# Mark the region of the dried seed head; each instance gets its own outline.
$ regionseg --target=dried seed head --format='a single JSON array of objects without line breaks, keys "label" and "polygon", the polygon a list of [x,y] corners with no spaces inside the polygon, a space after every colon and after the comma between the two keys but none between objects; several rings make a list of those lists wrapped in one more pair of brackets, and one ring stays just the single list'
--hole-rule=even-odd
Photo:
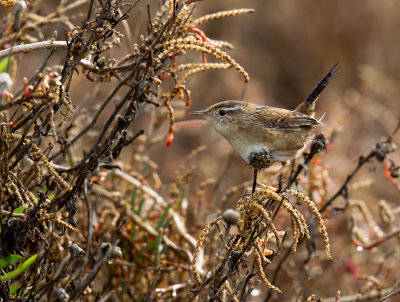
[{"label": "dried seed head", "polygon": [[240,216],[239,212],[236,211],[232,209],[227,209],[229,210],[224,211],[222,215],[223,220],[229,225],[237,225],[239,224]]},{"label": "dried seed head", "polygon": [[4,7],[5,8],[11,9],[15,4],[15,0],[2,0],[4,1],[0,1],[0,5]]}]

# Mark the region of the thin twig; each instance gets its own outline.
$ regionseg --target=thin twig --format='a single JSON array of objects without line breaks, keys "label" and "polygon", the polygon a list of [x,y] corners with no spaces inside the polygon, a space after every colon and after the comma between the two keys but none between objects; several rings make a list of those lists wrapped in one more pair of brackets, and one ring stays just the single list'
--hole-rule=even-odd
[{"label": "thin twig", "polygon": [[6,57],[7,56],[11,56],[22,52],[24,53],[28,53],[31,51],[40,49],[57,48],[67,49],[67,43],[64,41],[57,41],[49,40],[47,41],[43,41],[34,43],[17,45],[0,51],[0,58]]},{"label": "thin twig", "polygon": [[151,284],[149,288],[148,289],[146,299],[145,301],[147,302],[151,301],[150,300],[151,293],[157,281],[158,277],[159,274],[162,266],[160,264],[157,268],[155,275]]}]

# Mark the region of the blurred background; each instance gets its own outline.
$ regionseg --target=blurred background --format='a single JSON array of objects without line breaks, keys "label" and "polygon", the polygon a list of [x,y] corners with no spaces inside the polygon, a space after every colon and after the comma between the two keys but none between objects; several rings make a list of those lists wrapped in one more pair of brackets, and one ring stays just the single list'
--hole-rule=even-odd
[{"label": "blurred background", "polygon": [[[330,139],[327,151],[320,156],[327,196],[332,196],[355,167],[360,156],[368,154],[376,143],[391,135],[399,122],[400,112],[400,2],[385,0],[380,1],[368,0],[363,1],[269,0],[207,0],[198,2],[194,13],[196,17],[216,12],[238,8],[254,8],[256,13],[210,21],[200,26],[208,38],[229,41],[235,49],[227,51],[250,75],[250,83],[244,83],[242,75],[232,69],[201,72],[189,78],[186,85],[191,92],[192,106],[186,111],[181,100],[174,101],[176,128],[172,146],[166,149],[168,122],[165,106],[153,110],[143,107],[135,123],[128,129],[131,137],[143,128],[146,134],[122,153],[115,164],[128,165],[139,179],[157,189],[164,196],[170,194],[172,184],[188,170],[185,182],[189,183],[183,212],[189,232],[196,238],[203,224],[230,207],[235,209],[238,200],[252,180],[253,171],[221,136],[205,123],[195,122],[185,123],[196,119],[188,114],[193,110],[204,109],[217,102],[232,99],[285,108],[294,109],[310,92],[334,64],[339,63],[341,70],[319,97],[316,116],[323,119],[323,133]],[[358,278],[363,275],[375,275],[381,282],[391,286],[399,276],[398,241],[393,239],[376,249],[371,249],[362,253],[353,245],[349,225],[358,221],[351,210],[326,216],[334,260],[333,264],[308,262],[307,270],[302,266],[308,252],[303,244],[297,254],[285,263],[284,271],[275,283],[283,290],[280,302],[295,298],[301,289],[306,297],[313,293],[325,297],[334,296],[339,288],[345,295],[356,294],[366,284]],[[399,202],[399,184],[384,177],[384,167],[375,161],[363,167],[353,182],[368,184],[350,195],[355,199],[364,201],[377,221],[378,201],[385,200],[394,208]],[[98,100],[102,101],[117,82],[97,84],[88,81],[82,73],[72,80],[70,97],[79,112],[74,123],[78,125],[86,124],[88,116],[99,108]],[[118,58],[127,53],[146,31],[147,4],[150,4],[150,12],[154,13],[159,7],[158,1],[140,1],[128,20],[132,41],[122,43],[113,49],[112,55]],[[22,87],[22,77],[32,77],[47,55],[47,50],[21,56],[13,88],[17,90]],[[87,137],[72,147],[73,154],[80,157],[99,133],[91,131]],[[49,25],[43,31],[50,37],[54,31],[58,31],[58,39],[63,40],[64,28],[60,25]],[[54,9],[54,1],[40,1],[34,5],[40,11],[48,13]],[[76,20],[85,16],[87,4],[74,11]],[[299,187],[306,193],[316,191],[309,188],[302,174]],[[319,208],[327,200],[314,192],[312,196]],[[51,58],[51,64],[61,64],[66,57],[60,50],[60,56]],[[188,52],[191,62],[201,63],[201,54]],[[268,182],[270,171],[262,171],[259,181]],[[109,112],[105,112],[99,120],[97,129],[101,128]],[[395,162],[400,163],[400,155],[398,151],[389,155]],[[393,143],[400,144],[400,132],[393,137]],[[337,199],[335,206],[344,206],[344,200]],[[248,301],[263,301],[261,294]],[[363,231],[366,236],[372,235],[367,226]],[[324,250],[319,237],[317,250]],[[152,134],[155,142],[149,143],[148,133]],[[72,130],[71,135],[79,132],[78,128]],[[207,57],[209,62],[215,62],[215,58]],[[5,9],[1,17],[8,18]],[[112,101],[108,108],[112,108],[116,105]]]},{"label": "blurred background", "polygon": [[[334,64],[339,63],[341,69],[336,77],[323,92],[317,103],[317,117],[323,117],[325,135],[336,129],[341,133],[335,144],[335,149],[341,156],[328,155],[326,164],[331,167],[330,172],[336,178],[343,179],[351,169],[351,165],[335,169],[342,161],[355,162],[360,154],[368,152],[374,143],[393,131],[400,115],[399,92],[400,62],[399,57],[400,35],[400,3],[393,1],[318,1],[304,0],[300,6],[295,0],[281,1],[253,0],[249,1],[231,0],[209,1],[198,1],[194,14],[195,18],[215,12],[237,8],[255,8],[255,13],[206,22],[199,27],[209,38],[228,41],[235,49],[226,51],[250,74],[250,82],[245,84],[241,75],[232,69],[203,72],[189,78],[186,85],[192,95],[192,106],[186,113],[182,110],[182,102],[177,101],[177,121],[191,120],[190,111],[203,109],[219,101],[233,99],[290,109],[294,109],[308,94]],[[171,181],[171,167],[198,146],[205,145],[207,150],[197,156],[201,166],[194,177],[218,178],[222,169],[227,176],[223,180],[218,191],[224,192],[230,186],[252,179],[252,172],[224,139],[207,125],[199,127],[180,127],[170,148],[166,149],[163,141],[150,147],[151,156],[160,167],[160,174],[164,181]],[[91,112],[87,104],[105,97],[116,82],[104,83],[100,86],[87,80],[81,73],[72,80],[71,97],[80,110]],[[117,57],[123,55],[146,32],[147,4],[154,15],[159,6],[157,1],[140,1],[128,18],[131,41],[124,40],[111,54]],[[48,54],[47,50],[33,52],[31,56],[20,56],[20,65],[14,83],[15,90],[22,87],[22,78],[32,76]],[[63,40],[64,27],[58,23],[43,26],[44,36],[51,36],[55,30],[58,34],[58,39]],[[56,3],[43,1],[34,5],[43,15],[54,11]],[[148,127],[149,114],[144,113],[130,129],[135,133],[141,128]],[[74,10],[76,23],[85,16],[87,4]],[[164,135],[169,121],[160,121],[157,134]],[[375,190],[382,194],[391,194],[391,190],[382,183]],[[51,57],[51,63],[60,65],[65,56],[60,50],[60,56]],[[201,55],[188,51],[189,56],[191,62],[201,62]],[[120,156],[124,161],[132,157],[126,152]],[[159,108],[160,114],[165,113],[165,108]],[[209,62],[217,61],[212,57],[208,57]],[[397,195],[388,195],[391,199]],[[99,129],[104,119],[99,122]]]},{"label": "blurred background", "polygon": [[[341,68],[337,76],[322,93],[317,103],[317,117],[323,117],[324,126],[323,131],[327,135],[334,129],[338,128],[340,135],[335,142],[334,150],[341,156],[327,154],[326,163],[335,179],[343,179],[355,164],[359,155],[368,153],[372,146],[395,129],[400,113],[398,80],[400,76],[398,54],[400,38],[399,25],[400,4],[393,1],[366,1],[362,4],[358,1],[305,1],[300,5],[295,1],[230,1],[199,1],[195,14],[199,16],[217,11],[244,7],[255,8],[255,14],[226,18],[206,23],[201,28],[210,38],[230,41],[236,47],[228,53],[243,66],[250,76],[250,82],[245,85],[240,74],[231,70],[218,70],[201,73],[189,79],[187,86],[192,92],[193,110],[203,109],[217,102],[230,99],[244,100],[255,103],[293,109],[304,99],[316,84],[334,64],[339,63]],[[224,165],[230,164],[221,187],[223,188],[252,178],[252,171],[226,141],[209,126],[205,125],[200,128],[184,129],[176,133],[174,144],[165,151],[163,145],[154,148],[154,156],[162,154],[157,161],[162,165],[172,165],[177,161],[174,157],[181,156],[180,149],[184,153],[201,144],[205,144],[208,150],[199,155],[202,167],[207,167],[198,174],[204,173],[209,177],[217,178]],[[397,198],[397,192],[385,180],[374,188],[374,194],[387,194],[390,199]],[[184,120],[193,118],[185,115]]]},{"label": "blurred background", "polygon": [[[227,0],[199,2],[195,14],[199,16],[222,10],[245,7],[256,9],[254,14],[226,18],[206,23],[201,28],[210,38],[230,41],[236,47],[228,53],[243,66],[250,76],[250,82],[245,84],[240,74],[232,70],[218,70],[201,73],[189,79],[187,86],[192,92],[193,110],[203,109],[219,101],[234,99],[290,109],[295,108],[334,64],[339,63],[341,68],[337,76],[322,93],[317,104],[317,117],[323,117],[323,131],[326,136],[336,138],[322,158],[323,164],[329,176],[328,190],[331,194],[336,191],[356,165],[360,155],[367,155],[374,145],[392,133],[398,123],[400,115],[399,89],[400,71],[400,3],[395,1],[291,1],[251,1]],[[161,178],[167,182],[175,165],[195,147],[205,145],[207,149],[196,157],[196,166],[189,192],[189,212],[196,213],[187,221],[194,231],[212,213],[220,213],[227,208],[235,208],[238,199],[245,190],[239,190],[227,200],[223,198],[230,188],[251,180],[253,172],[225,140],[208,125],[178,130],[172,146],[166,150],[164,144],[152,148],[152,157],[160,166]],[[278,285],[283,287],[282,301],[293,296],[292,288],[304,286],[304,296],[320,291],[326,296],[333,296],[339,288],[343,294],[355,293],[366,284],[356,278],[360,275],[378,272],[383,260],[394,270],[397,257],[386,257],[395,250],[396,240],[388,243],[386,252],[374,250],[359,253],[351,241],[349,228],[353,214],[349,210],[346,215],[330,219],[327,228],[333,231],[331,237],[336,265],[309,265],[314,275],[310,277],[304,270],[300,274],[298,284],[288,283],[286,289],[284,280],[293,276],[284,275]],[[380,164],[372,163],[362,168],[354,182],[372,182],[369,187],[353,193],[352,198],[365,201],[371,211],[378,214],[378,200],[386,200],[393,206],[398,206],[399,190],[383,174],[383,168]],[[203,196],[195,193],[204,186],[204,179],[213,179],[219,184]],[[289,261],[288,267],[293,269],[301,267],[306,255],[302,254],[296,261]],[[386,273],[388,284],[399,275],[390,270]],[[399,163],[400,156],[397,152],[389,156]],[[400,133],[396,134],[393,142],[400,143]],[[344,200],[338,200],[335,206],[344,206]],[[194,119],[185,115],[181,120]],[[197,55],[198,63],[202,59]]]},{"label": "blurred background", "polygon": [[[399,89],[400,69],[400,3],[395,1],[278,1],[249,1],[228,0],[198,2],[196,16],[223,10],[245,7],[256,9],[253,14],[212,21],[200,26],[209,38],[231,41],[235,48],[228,53],[243,66],[250,76],[250,81],[246,86],[240,74],[232,70],[218,70],[201,73],[189,79],[187,86],[192,92],[193,110],[203,109],[219,101],[234,99],[290,109],[295,108],[334,64],[339,63],[341,68],[337,76],[322,93],[317,104],[317,117],[323,117],[323,131],[326,136],[338,135],[321,158],[329,176],[328,190],[331,194],[336,191],[356,165],[360,155],[367,155],[374,145],[392,133],[398,123],[400,115]],[[189,210],[195,213],[187,224],[194,227],[204,222],[210,213],[220,213],[227,208],[235,208],[238,199],[245,190],[239,190],[226,201],[223,197],[230,188],[252,179],[252,171],[226,141],[208,125],[195,128],[183,129],[176,133],[173,145],[167,150],[162,143],[152,149],[153,157],[159,165],[163,180],[168,180],[174,167],[181,157],[187,155],[195,147],[205,145],[207,149],[197,156],[193,180],[190,186]],[[329,219],[328,230],[332,230],[331,236],[335,266],[310,264],[312,277],[300,269],[300,274],[297,270],[307,256],[303,254],[295,261],[289,261],[287,269],[297,275],[299,283],[284,283],[289,279],[293,280],[293,276],[284,274],[278,282],[284,293],[278,300],[285,301],[296,294],[291,290],[304,286],[304,296],[314,293],[325,293],[321,296],[333,296],[339,288],[343,295],[357,292],[365,285],[365,281],[357,280],[358,276],[377,273],[382,261],[386,261],[393,270],[396,266],[397,256],[386,257],[396,249],[397,240],[387,243],[387,252],[372,250],[361,254],[351,242],[349,227],[353,213],[349,210],[346,215]],[[364,200],[373,213],[378,213],[378,200],[386,200],[393,206],[398,206],[399,191],[383,174],[383,167],[375,162],[362,168],[355,181],[366,182],[373,180],[372,185],[353,194],[352,198]],[[204,179],[215,179],[219,185],[204,196],[195,194],[204,183]],[[389,284],[397,274],[390,270],[385,272]],[[400,156],[397,152],[389,156],[399,163]],[[344,200],[338,200],[335,206],[344,206]],[[400,133],[393,140],[399,144]],[[306,253],[304,246],[299,254]],[[181,120],[192,119],[189,115]],[[345,236],[335,236],[339,233]]]}]

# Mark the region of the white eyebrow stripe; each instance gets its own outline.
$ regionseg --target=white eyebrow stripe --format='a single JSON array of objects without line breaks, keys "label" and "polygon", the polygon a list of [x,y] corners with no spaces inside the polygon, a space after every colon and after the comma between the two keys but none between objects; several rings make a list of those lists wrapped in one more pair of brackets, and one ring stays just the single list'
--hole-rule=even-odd
[{"label": "white eyebrow stripe", "polygon": [[268,108],[268,106],[262,105],[256,105],[256,112],[258,113],[265,109],[266,108]]},{"label": "white eyebrow stripe", "polygon": [[264,128],[269,130],[270,131],[286,131],[284,130],[296,131],[301,130],[301,127],[286,127],[270,126],[263,126]]},{"label": "white eyebrow stripe", "polygon": [[221,108],[220,107],[220,111],[221,109],[225,111],[236,111],[240,110],[240,107],[234,106],[236,107]]}]

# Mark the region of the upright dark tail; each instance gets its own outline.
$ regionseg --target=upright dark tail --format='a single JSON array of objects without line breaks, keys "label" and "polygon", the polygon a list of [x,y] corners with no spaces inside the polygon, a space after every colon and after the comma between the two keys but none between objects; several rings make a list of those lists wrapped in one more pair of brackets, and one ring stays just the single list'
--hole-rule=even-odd
[{"label": "upright dark tail", "polygon": [[317,99],[319,95],[334,77],[340,68],[339,64],[335,64],[331,69],[319,83],[318,83],[307,97],[295,110],[296,111],[300,112],[309,116],[311,116],[314,114],[315,102]]}]

